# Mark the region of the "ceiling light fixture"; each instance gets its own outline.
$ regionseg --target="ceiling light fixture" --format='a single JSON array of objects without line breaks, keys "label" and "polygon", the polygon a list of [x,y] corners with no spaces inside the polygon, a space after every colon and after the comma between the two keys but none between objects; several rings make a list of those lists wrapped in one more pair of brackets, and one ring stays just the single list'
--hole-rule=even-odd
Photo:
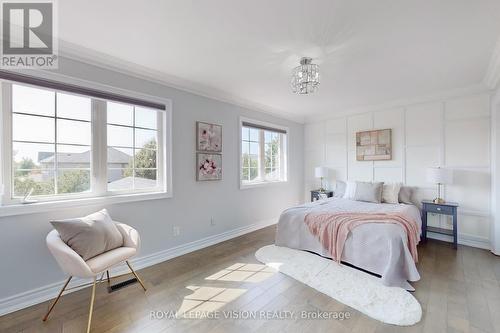
[{"label": "ceiling light fixture", "polygon": [[312,64],[312,59],[307,57],[303,57],[300,61],[300,65],[294,68],[292,72],[291,85],[292,91],[297,94],[310,94],[316,92],[320,83],[319,66],[315,64]]}]

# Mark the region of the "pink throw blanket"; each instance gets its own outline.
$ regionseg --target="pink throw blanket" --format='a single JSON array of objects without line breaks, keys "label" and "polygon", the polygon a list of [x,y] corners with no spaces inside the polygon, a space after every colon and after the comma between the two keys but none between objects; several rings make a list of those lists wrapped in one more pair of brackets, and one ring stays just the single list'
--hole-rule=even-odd
[{"label": "pink throw blanket", "polygon": [[311,233],[319,239],[325,249],[329,251],[333,259],[340,263],[344,245],[350,231],[360,225],[367,223],[391,223],[400,225],[404,230],[407,236],[409,250],[414,261],[418,262],[417,244],[419,237],[419,232],[417,223],[411,219],[400,214],[370,213],[324,213],[320,214],[307,214],[304,221],[308,227]]}]

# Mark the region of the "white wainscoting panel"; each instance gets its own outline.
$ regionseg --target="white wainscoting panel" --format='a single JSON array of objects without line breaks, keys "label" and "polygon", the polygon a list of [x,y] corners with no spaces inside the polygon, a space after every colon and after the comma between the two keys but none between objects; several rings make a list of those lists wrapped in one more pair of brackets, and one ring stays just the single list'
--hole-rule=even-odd
[{"label": "white wainscoting panel", "polygon": [[491,178],[489,169],[454,169],[454,184],[446,186],[446,196],[460,203],[460,207],[464,210],[471,211],[480,211],[484,212],[490,210],[490,199]]},{"label": "white wainscoting panel", "polygon": [[318,145],[317,146],[318,142],[324,142],[324,134],[325,128],[322,124],[311,123],[313,124],[306,124],[304,128],[304,142],[305,150],[313,149],[317,149]]},{"label": "white wainscoting panel", "polygon": [[400,167],[375,167],[374,170],[374,181],[389,182],[403,182],[403,169]]},{"label": "white wainscoting panel", "polygon": [[405,123],[406,127],[406,146],[438,145],[441,143],[443,130],[443,103],[437,102],[439,103],[421,104],[423,105],[410,106],[406,108],[406,119]]},{"label": "white wainscoting panel", "polygon": [[348,180],[361,181],[373,181],[373,161],[356,161],[356,151],[351,149],[348,153]]},{"label": "white wainscoting panel", "polygon": [[402,167],[404,156],[404,142],[405,144],[404,135],[404,109],[392,109],[394,110],[382,111],[374,113],[374,123],[373,128],[378,129],[383,129],[387,128],[392,130],[392,159],[388,161],[375,161],[374,163],[375,167],[388,166],[394,167],[395,166]]},{"label": "white wainscoting panel", "polygon": [[468,119],[482,117],[490,118],[490,105],[489,96],[481,95],[475,95],[473,96],[469,96],[462,98],[450,100],[445,102],[445,112],[447,120],[456,119]]},{"label": "white wainscoting panel", "polygon": [[450,166],[476,166],[489,167],[490,163],[490,118],[455,119],[446,121],[445,136],[445,140],[446,152],[445,156],[446,164]]},{"label": "white wainscoting panel", "polygon": [[347,129],[347,118],[343,117],[341,118],[336,118],[330,119],[326,121],[326,127],[325,129],[326,133],[338,133],[345,134]]},{"label": "white wainscoting panel", "polygon": [[487,240],[489,239],[490,227],[489,223],[490,217],[488,216],[478,216],[468,212],[463,213],[459,214],[458,218],[460,222],[460,234],[471,236],[478,238],[481,238]]},{"label": "white wainscoting panel", "polygon": [[[332,118],[306,124],[305,129],[305,167],[306,201],[309,197],[309,190],[318,187],[320,181],[314,178],[314,167],[322,165],[330,168],[330,173],[326,181],[328,189],[334,189],[336,180],[382,181],[387,182],[402,182],[415,188],[412,199],[417,205],[424,199],[433,199],[436,195],[436,186],[426,182],[426,168],[440,166],[453,169],[455,174],[455,183],[445,187],[444,195],[446,200],[459,202],[459,243],[485,248],[489,245],[491,186],[490,97],[487,93],[467,96],[421,104],[408,105],[403,107]],[[356,161],[356,131],[386,128],[392,129],[393,160],[387,161]],[[451,222],[448,218],[436,215],[429,215],[429,224],[448,228]]]},{"label": "white wainscoting panel", "polygon": [[437,166],[440,164],[440,148],[437,144],[436,146],[421,146],[407,147],[406,152],[406,184],[410,186],[425,187],[431,186],[433,185],[426,182],[426,167]]},{"label": "white wainscoting panel", "polygon": [[366,114],[355,115],[347,118],[347,128],[348,134],[347,138],[348,142],[347,145],[349,151],[354,151],[356,148],[356,132],[362,131],[369,130],[373,128],[373,113],[364,113]]},{"label": "white wainscoting panel", "polygon": [[347,162],[346,133],[327,133],[326,135],[325,160],[328,165],[338,167],[345,167]]}]

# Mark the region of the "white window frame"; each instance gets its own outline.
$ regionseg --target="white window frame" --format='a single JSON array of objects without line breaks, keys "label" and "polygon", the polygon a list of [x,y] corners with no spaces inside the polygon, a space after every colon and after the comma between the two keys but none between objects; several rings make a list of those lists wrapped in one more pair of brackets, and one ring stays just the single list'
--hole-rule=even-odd
[{"label": "white window frame", "polygon": [[[157,156],[157,167],[158,183],[164,185],[153,189],[148,189],[128,191],[107,191],[107,142],[105,105],[106,101],[91,97],[92,101],[91,174],[91,192],[68,194],[62,194],[46,197],[35,197],[37,203],[23,204],[17,199],[12,199],[11,193],[12,169],[12,123],[11,96],[10,92],[12,84],[18,83],[0,79],[0,90],[2,94],[2,100],[0,114],[0,137],[2,141],[0,145],[0,200],[0,216],[6,216],[48,211],[59,208],[87,205],[106,204],[135,201],[169,198],[173,196],[172,181],[172,104],[170,100],[133,92],[87,81],[70,78],[59,74],[47,74],[39,76],[61,82],[99,90],[112,94],[117,94],[165,105],[165,110],[159,110],[158,141],[164,143],[158,145]],[[39,89],[47,89],[39,86],[32,86]],[[20,85],[31,86],[28,84],[20,83]]]},{"label": "white window frame", "polygon": [[[165,156],[164,145],[165,147],[164,128],[166,127],[165,118],[166,118],[164,112],[158,112],[157,124],[162,124],[158,126],[157,133],[159,139],[158,141],[164,144],[158,145],[157,154],[157,183],[162,185],[155,188],[138,189],[130,190],[117,190],[111,191],[107,189],[107,183],[106,181],[100,184],[101,187],[106,187],[105,191],[108,196],[123,194],[138,193],[163,192],[167,191],[164,181],[166,176],[164,167],[165,163],[163,156]],[[100,130],[107,138],[107,112],[102,112],[106,118],[98,122],[106,128]],[[107,150],[109,146],[106,144],[106,148],[98,160],[107,161]],[[107,165],[103,165],[106,169],[100,172],[107,175],[107,169],[108,171]],[[135,110],[134,112],[134,126],[131,127],[136,129],[135,122]],[[134,136],[134,144],[135,146],[135,134]],[[133,150],[135,151],[136,147],[134,146]],[[104,105],[100,106],[104,108]]]},{"label": "white window frame", "polygon": [[[258,187],[282,184],[288,183],[289,157],[289,143],[290,131],[288,127],[283,126],[268,122],[253,119],[244,117],[240,117],[238,123],[238,150],[239,152],[238,157],[239,161],[238,165],[239,169],[238,175],[239,179],[240,189],[249,189]],[[243,174],[242,166],[243,162],[242,149],[242,130],[244,122],[263,126],[265,127],[278,129],[286,132],[286,140],[280,140],[280,149],[282,153],[280,155],[280,166],[282,166],[283,178],[278,180],[272,180],[260,179],[250,182],[246,182],[242,180],[242,172]],[[264,131],[260,131],[259,146],[259,175],[265,175],[265,149]]]},{"label": "white window frame", "polygon": [[[12,91],[12,85],[18,84],[16,82],[1,82],[2,110],[6,110],[6,112],[2,112],[3,124],[6,124],[4,131],[5,135],[2,140],[4,149],[3,158],[4,164],[2,169],[4,190],[2,198],[2,205],[13,205],[22,203],[22,198],[13,198],[12,191],[12,175],[13,177],[12,162],[13,158],[12,153],[13,142],[12,137]],[[95,196],[95,190],[90,192],[58,194],[43,196],[37,196],[32,198],[39,202],[55,201],[82,198]],[[95,154],[95,150],[99,148],[93,139],[95,132],[93,124],[95,112],[92,102],[91,119],[91,144],[90,144],[92,156]],[[96,184],[94,165],[96,160],[91,157],[91,177],[90,181],[92,189]],[[55,177],[57,177],[57,125],[55,125],[55,158],[54,167]],[[26,84],[19,84],[19,85],[53,92],[57,90]],[[86,96],[60,91],[65,94],[86,97]],[[54,120],[60,119],[55,113]],[[39,117],[35,113],[33,117]],[[55,186],[57,187],[57,182],[56,178]]]}]

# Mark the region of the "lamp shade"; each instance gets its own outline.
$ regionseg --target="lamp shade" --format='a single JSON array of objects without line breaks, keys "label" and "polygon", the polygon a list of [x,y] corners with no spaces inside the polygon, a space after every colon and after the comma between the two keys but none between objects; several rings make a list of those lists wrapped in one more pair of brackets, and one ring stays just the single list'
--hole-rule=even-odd
[{"label": "lamp shade", "polygon": [[328,168],[320,166],[315,168],[315,177],[318,178],[323,178],[328,176]]},{"label": "lamp shade", "polygon": [[453,170],[449,169],[434,167],[429,167],[431,168],[427,168],[426,173],[427,182],[437,184],[452,184],[453,182]]}]

